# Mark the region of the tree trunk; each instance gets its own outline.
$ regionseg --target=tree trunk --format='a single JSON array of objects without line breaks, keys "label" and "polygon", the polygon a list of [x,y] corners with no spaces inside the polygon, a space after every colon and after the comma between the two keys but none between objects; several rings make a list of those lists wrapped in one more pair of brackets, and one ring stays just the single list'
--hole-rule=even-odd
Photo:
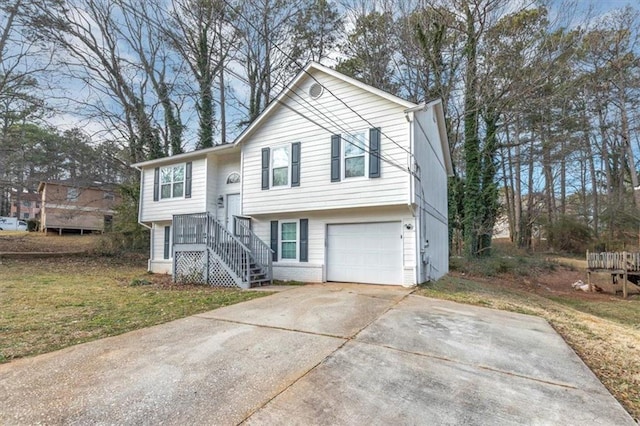
[{"label": "tree trunk", "polygon": [[466,68],[465,83],[464,108],[464,153],[466,168],[466,176],[464,196],[464,231],[465,251],[468,256],[477,256],[479,252],[479,227],[481,226],[479,212],[482,207],[480,203],[480,159],[478,131],[478,108],[476,96],[476,74],[477,38],[473,15],[468,4],[465,4],[466,24],[465,36],[467,37],[465,47]]},{"label": "tree trunk", "polygon": [[515,174],[514,178],[515,182],[514,193],[514,206],[515,212],[514,216],[515,220],[514,227],[516,231],[515,241],[519,247],[524,247],[526,246],[523,241],[522,228],[522,171],[521,161],[520,130],[519,122],[516,119],[515,127],[514,142],[515,146],[514,159],[514,164]]},{"label": "tree trunk", "polygon": [[626,101],[624,93],[622,89],[620,92],[621,126],[621,130],[622,142],[626,152],[627,166],[629,171],[633,194],[633,202],[636,207],[640,207],[640,186],[639,186],[637,170],[635,164],[633,149],[632,149],[630,132],[628,120],[628,115],[626,107]]}]

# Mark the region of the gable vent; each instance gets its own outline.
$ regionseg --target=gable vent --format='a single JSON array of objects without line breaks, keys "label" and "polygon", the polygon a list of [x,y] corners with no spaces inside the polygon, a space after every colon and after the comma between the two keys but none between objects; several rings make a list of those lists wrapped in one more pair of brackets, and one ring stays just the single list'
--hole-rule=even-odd
[{"label": "gable vent", "polygon": [[324,89],[322,85],[318,83],[313,83],[310,87],[308,92],[311,99],[318,99],[323,93]]}]

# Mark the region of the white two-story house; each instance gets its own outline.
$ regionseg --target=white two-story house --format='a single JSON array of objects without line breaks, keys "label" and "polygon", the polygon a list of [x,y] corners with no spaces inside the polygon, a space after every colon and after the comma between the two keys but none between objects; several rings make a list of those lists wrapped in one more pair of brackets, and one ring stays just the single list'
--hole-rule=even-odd
[{"label": "white two-story house", "polygon": [[150,272],[173,273],[176,280],[187,282],[207,282],[214,285],[249,287],[272,279],[317,282],[333,281],[382,284],[412,285],[443,276],[448,270],[447,179],[452,169],[441,101],[417,105],[372,87],[318,64],[310,63],[233,143],[136,164],[141,173],[140,223],[151,229]]}]

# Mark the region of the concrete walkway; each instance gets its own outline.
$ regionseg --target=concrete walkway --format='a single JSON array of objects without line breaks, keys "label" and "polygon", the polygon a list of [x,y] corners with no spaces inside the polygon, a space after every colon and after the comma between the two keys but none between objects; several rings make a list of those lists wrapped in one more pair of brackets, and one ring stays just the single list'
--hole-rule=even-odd
[{"label": "concrete walkway", "polygon": [[273,295],[164,324],[0,366],[0,424],[176,424],[355,424],[419,424],[440,425],[532,424],[629,425],[636,424],[585,365],[543,319],[413,296],[408,289],[377,286],[332,284],[297,287]]}]

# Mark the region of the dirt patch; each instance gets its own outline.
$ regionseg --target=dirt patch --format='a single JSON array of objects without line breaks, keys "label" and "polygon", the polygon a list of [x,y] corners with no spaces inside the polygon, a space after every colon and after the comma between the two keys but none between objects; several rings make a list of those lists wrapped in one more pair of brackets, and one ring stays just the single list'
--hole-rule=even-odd
[{"label": "dirt patch", "polygon": [[[486,282],[492,282],[506,288],[514,288],[528,291],[545,296],[560,296],[583,300],[601,301],[608,300],[619,300],[622,295],[622,280],[618,280],[617,284],[612,283],[611,274],[597,273],[591,273],[591,282],[603,291],[592,293],[574,289],[571,285],[580,280],[584,283],[588,282],[586,268],[576,267],[561,260],[555,270],[542,273],[533,273],[526,275],[505,274],[497,278],[474,277],[474,279]],[[640,297],[640,288],[628,282],[628,289],[629,297]]]}]

